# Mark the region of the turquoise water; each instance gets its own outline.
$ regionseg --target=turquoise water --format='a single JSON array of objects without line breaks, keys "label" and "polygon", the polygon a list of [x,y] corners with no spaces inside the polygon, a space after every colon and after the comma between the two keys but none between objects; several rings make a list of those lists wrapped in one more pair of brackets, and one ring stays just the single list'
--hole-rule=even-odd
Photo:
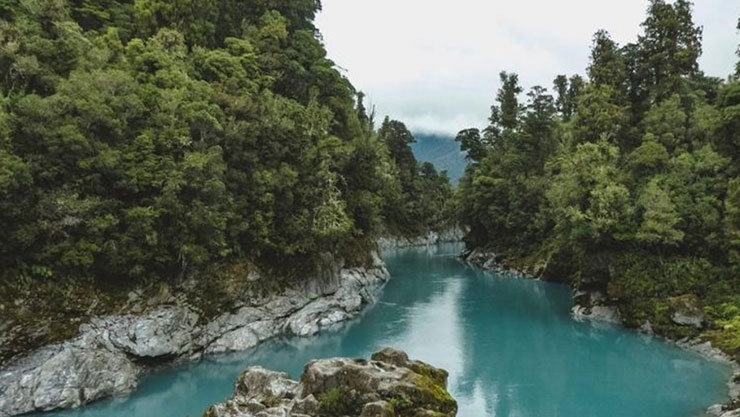
[{"label": "turquoise water", "polygon": [[207,358],[199,362],[172,368],[144,379],[139,389],[129,397],[104,401],[81,410],[44,415],[71,417],[170,417],[199,416],[208,405],[230,396],[235,378],[245,367],[256,364],[285,371],[298,378],[304,364],[310,359],[335,356],[366,357],[380,347],[393,346],[406,350],[412,356],[450,371],[449,388],[458,401],[461,417],[555,417],[696,417],[710,404],[725,401],[729,368],[653,339],[614,327],[575,322],[569,317],[570,295],[567,286],[503,277],[465,267],[453,257],[461,248],[450,245],[429,250],[419,249],[394,252],[386,256],[392,279],[385,288],[380,302],[366,311],[361,317],[334,331],[313,338],[268,342],[248,352]]}]

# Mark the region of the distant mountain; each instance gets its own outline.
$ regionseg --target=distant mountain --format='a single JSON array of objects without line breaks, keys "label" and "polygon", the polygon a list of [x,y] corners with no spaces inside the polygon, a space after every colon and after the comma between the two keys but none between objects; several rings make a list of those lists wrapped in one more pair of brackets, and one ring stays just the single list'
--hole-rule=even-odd
[{"label": "distant mountain", "polygon": [[457,185],[464,172],[467,165],[464,153],[460,151],[459,145],[452,136],[421,134],[415,134],[416,142],[411,145],[411,147],[417,160],[426,162],[430,162],[434,164],[438,171],[446,170],[453,185]]}]

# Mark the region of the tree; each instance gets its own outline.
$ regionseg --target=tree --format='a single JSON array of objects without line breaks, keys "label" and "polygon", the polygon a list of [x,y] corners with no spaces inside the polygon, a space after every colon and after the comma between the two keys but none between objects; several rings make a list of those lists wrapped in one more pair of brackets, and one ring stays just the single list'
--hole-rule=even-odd
[{"label": "tree", "polygon": [[572,155],[564,155],[556,160],[558,174],[552,178],[552,185],[547,191],[547,199],[552,208],[552,214],[555,225],[556,240],[559,244],[571,247],[582,253],[597,249],[596,245],[604,244],[616,238],[623,238],[629,229],[631,213],[630,202],[630,193],[626,186],[620,182],[617,164],[619,156],[618,148],[603,140],[593,143],[579,144]]},{"label": "tree", "polygon": [[591,60],[588,69],[588,75],[592,84],[598,87],[607,86],[611,88],[612,93],[621,98],[625,86],[626,78],[626,65],[624,57],[617,43],[612,40],[608,32],[604,30],[598,30],[593,38],[593,43],[591,51]]},{"label": "tree", "polygon": [[547,157],[553,153],[556,146],[554,132],[556,121],[554,117],[556,112],[554,101],[552,96],[548,94],[546,89],[540,86],[534,86],[528,94],[528,100],[525,114],[522,119],[522,134],[519,139],[518,149],[526,154],[526,164],[528,172],[542,173]]},{"label": "tree", "polygon": [[585,86],[585,82],[581,76],[576,74],[570,78],[569,83],[567,106],[565,109],[568,120],[577,112],[578,100]]},{"label": "tree", "polygon": [[616,144],[620,138],[620,133],[628,121],[623,107],[613,102],[613,90],[611,86],[605,85],[600,86],[594,85],[588,85],[579,97],[577,106],[578,110],[574,119],[574,134],[578,142],[593,142],[604,139]]},{"label": "tree", "polygon": [[668,193],[662,189],[657,180],[649,181],[647,186],[643,191],[639,198],[638,202],[642,212],[642,221],[636,235],[636,239],[641,242],[649,244],[675,245],[683,239],[685,233],[675,228],[681,219]]},{"label": "tree", "polygon": [[511,73],[501,72],[499,75],[502,84],[497,93],[496,98],[496,104],[491,107],[491,115],[489,118],[489,126],[484,130],[484,134],[489,142],[494,143],[500,136],[503,131],[511,131],[517,128],[522,108],[519,102],[518,96],[523,90],[519,84],[518,75]]},{"label": "tree", "polygon": [[476,162],[480,162],[485,157],[487,150],[487,145],[480,133],[480,130],[476,128],[472,128],[468,129],[464,129],[457,134],[455,139],[460,145],[460,150],[467,153],[466,157],[469,161]]},{"label": "tree", "polygon": [[736,270],[740,270],[740,178],[734,178],[729,182],[728,189],[728,195],[725,204],[726,217],[725,224],[725,233],[728,238],[730,247],[730,260],[733,264]]},{"label": "tree", "polygon": [[698,59],[702,52],[701,42],[702,38],[702,28],[695,25],[692,19],[692,2],[685,0],[678,0],[671,4],[663,0],[651,0],[648,10],[646,19],[642,25],[644,32],[639,38],[640,54],[640,60],[649,73],[648,85],[657,101],[661,101],[680,91],[681,81],[687,77],[693,76],[698,73]]},{"label": "tree", "polygon": [[556,110],[561,116],[565,120],[569,119],[566,115],[568,104],[568,80],[567,76],[563,75],[558,75],[553,82],[554,90],[556,94],[556,98],[555,103]]},{"label": "tree", "polygon": [[[736,63],[735,76],[736,78],[740,78],[740,61],[738,61],[737,65]],[[737,51],[737,54],[739,58],[740,56],[740,46],[739,44]],[[738,20],[737,29],[740,30],[740,17]]]}]

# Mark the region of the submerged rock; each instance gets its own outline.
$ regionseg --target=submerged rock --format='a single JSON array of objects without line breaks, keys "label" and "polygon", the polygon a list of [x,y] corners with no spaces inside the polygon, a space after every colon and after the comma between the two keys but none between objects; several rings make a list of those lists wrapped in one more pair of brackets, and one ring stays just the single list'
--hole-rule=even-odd
[{"label": "submerged rock", "polygon": [[196,359],[203,354],[247,349],[262,341],[281,335],[307,336],[354,316],[361,310],[362,306],[376,301],[379,289],[390,276],[379,258],[375,257],[373,266],[366,268],[329,268],[317,278],[307,280],[303,285],[263,299],[246,299],[236,311],[225,313],[205,323],[199,321],[199,314],[184,303],[155,307],[145,313],[97,318],[80,327],[80,336],[72,340],[40,349],[16,360],[0,371],[0,416],[13,416],[32,412],[77,407],[108,396],[129,392],[136,387],[139,376],[153,367],[182,360]]},{"label": "submerged rock", "polygon": [[457,404],[446,389],[447,372],[422,362],[410,360],[404,352],[387,348],[372,355],[371,360],[339,358],[316,360],[307,364],[299,382],[291,380],[286,374],[252,366],[244,371],[236,381],[234,396],[224,403],[215,405],[207,410],[203,417],[309,416],[389,417],[400,416],[434,416],[439,417],[456,416]]},{"label": "submerged rock", "polygon": [[585,320],[585,319],[610,323],[621,324],[622,320],[617,307],[608,304],[608,300],[603,293],[596,291],[577,291],[574,295],[574,304],[571,310],[571,315],[577,320]]}]

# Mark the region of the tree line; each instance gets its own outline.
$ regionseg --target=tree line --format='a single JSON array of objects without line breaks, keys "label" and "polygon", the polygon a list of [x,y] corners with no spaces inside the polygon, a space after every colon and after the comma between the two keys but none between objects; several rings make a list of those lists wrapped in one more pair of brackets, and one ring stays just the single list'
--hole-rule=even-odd
[{"label": "tree line", "polygon": [[443,225],[442,210],[453,193],[445,174],[416,161],[408,146],[414,138],[401,122],[386,120],[377,130],[361,96],[327,56],[313,20],[321,6],[319,0],[228,0],[224,1],[154,0],[0,0],[0,231],[0,288],[32,287],[41,283],[67,283],[122,287],[153,282],[175,282],[216,264],[245,260],[268,267],[294,266],[300,271],[327,251],[357,264],[367,257],[380,233],[417,234]]},{"label": "tree line", "polygon": [[487,128],[462,130],[456,137],[471,163],[461,183],[461,219],[469,227],[468,246],[493,250],[509,264],[522,267],[536,265],[546,277],[566,279],[576,288],[604,291],[630,325],[641,326],[648,321],[656,331],[676,337],[696,334],[696,330],[671,323],[670,314],[677,299],[690,299],[708,318],[710,329],[703,334],[731,353],[740,350],[740,132],[740,62],[727,80],[705,75],[697,63],[702,51],[702,29],[693,23],[691,1],[651,0],[637,42],[619,46],[604,29],[594,34],[587,77],[559,75],[554,79],[552,93],[540,86],[532,87],[521,101],[522,90],[517,74],[503,72]]}]

